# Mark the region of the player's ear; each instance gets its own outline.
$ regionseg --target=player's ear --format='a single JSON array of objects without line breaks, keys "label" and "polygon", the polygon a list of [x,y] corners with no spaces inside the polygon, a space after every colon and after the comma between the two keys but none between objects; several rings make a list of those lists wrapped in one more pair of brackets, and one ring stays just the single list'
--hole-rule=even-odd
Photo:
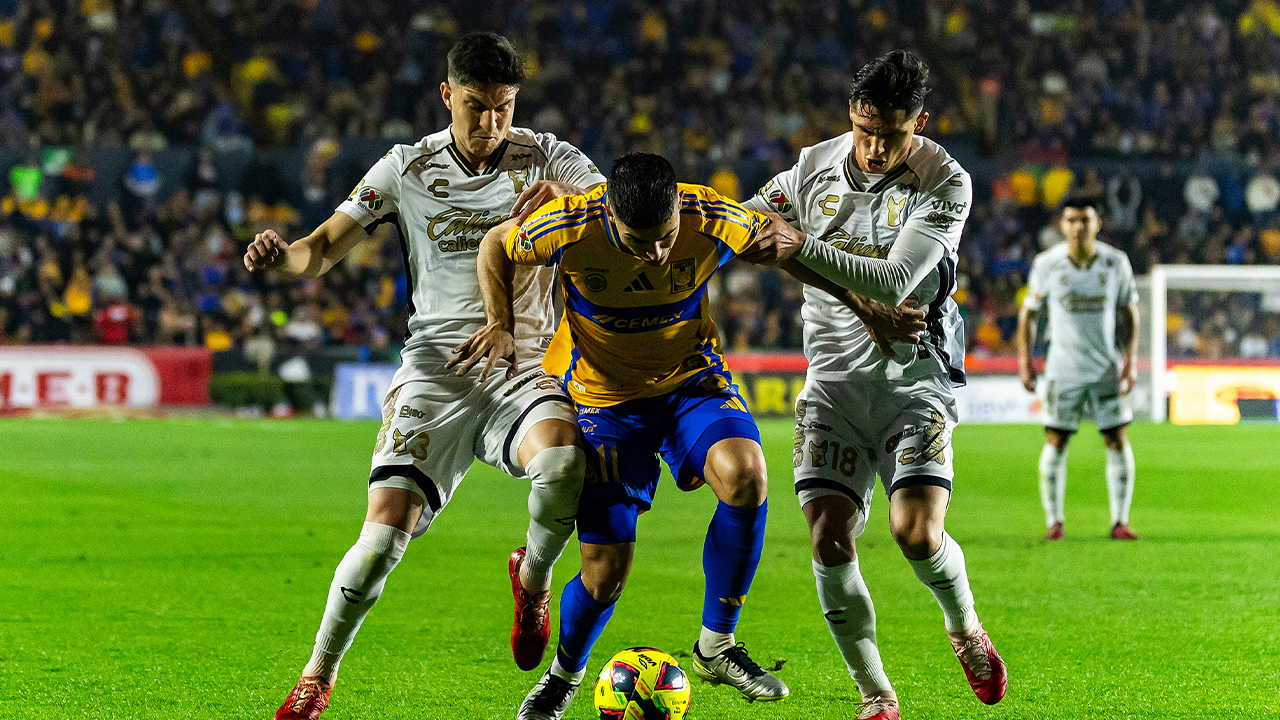
[{"label": "player's ear", "polygon": [[452,110],[451,102],[452,88],[450,84],[446,81],[445,81],[440,84],[440,91],[443,102],[447,109]]},{"label": "player's ear", "polygon": [[917,116],[914,132],[919,133],[924,129],[930,116],[928,112],[923,111]]}]

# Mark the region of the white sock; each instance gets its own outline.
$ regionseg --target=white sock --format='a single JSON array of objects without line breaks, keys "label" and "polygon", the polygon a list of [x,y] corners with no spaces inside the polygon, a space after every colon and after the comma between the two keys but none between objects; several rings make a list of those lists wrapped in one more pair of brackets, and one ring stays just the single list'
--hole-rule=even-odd
[{"label": "white sock", "polygon": [[580,684],[586,675],[586,671],[585,667],[581,670],[577,672],[568,671],[560,664],[558,656],[553,662],[549,672],[554,675],[563,679],[573,684]]},{"label": "white sock", "polygon": [[817,584],[818,599],[830,632],[863,698],[892,693],[893,689],[884,672],[876,641],[875,614],[871,597],[859,570],[857,558],[850,563],[829,568],[813,561],[812,565]]},{"label": "white sock", "polygon": [[1129,524],[1129,512],[1133,496],[1135,465],[1131,445],[1126,441],[1121,450],[1106,449],[1106,475],[1109,492],[1112,524]]},{"label": "white sock", "polygon": [[312,655],[303,672],[303,676],[320,676],[332,683],[335,679],[343,655],[350,646],[365,616],[380,596],[387,576],[403,557],[411,536],[397,528],[375,523],[365,522],[357,542],[346,554],[337,567]]},{"label": "white sock", "polygon": [[978,622],[965,566],[964,554],[960,546],[944,531],[942,545],[934,555],[924,560],[908,559],[916,575],[931,591],[943,611],[947,632],[964,632],[976,626]]},{"label": "white sock", "polygon": [[535,455],[526,465],[525,469],[531,483],[528,505],[530,516],[525,559],[521,568],[521,579],[526,589],[533,591],[547,591],[551,588],[552,569],[572,536],[585,472],[586,457],[582,448],[572,447],[549,447]]},{"label": "white sock", "polygon": [[1039,462],[1039,471],[1041,498],[1046,515],[1046,526],[1064,522],[1064,498],[1067,475],[1066,450],[1060,451],[1051,444],[1047,443],[1043,446]]},{"label": "white sock", "polygon": [[697,643],[698,651],[706,658],[711,658],[733,647],[736,643],[734,632],[722,633],[710,630],[705,626],[701,628],[699,639]]}]

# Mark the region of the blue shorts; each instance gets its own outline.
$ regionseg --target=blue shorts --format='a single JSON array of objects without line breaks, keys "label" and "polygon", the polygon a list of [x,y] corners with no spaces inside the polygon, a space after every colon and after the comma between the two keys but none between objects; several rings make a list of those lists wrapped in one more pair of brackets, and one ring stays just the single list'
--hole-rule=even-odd
[{"label": "blue shorts", "polygon": [[707,453],[716,442],[728,438],[745,438],[760,443],[759,429],[726,369],[714,368],[669,394],[604,407],[578,406],[579,424],[588,443],[595,449],[594,466],[582,491],[577,523],[580,542],[595,544],[618,544],[635,541],[638,514],[650,508],[660,475],[659,453],[681,489],[691,490],[701,485]]}]

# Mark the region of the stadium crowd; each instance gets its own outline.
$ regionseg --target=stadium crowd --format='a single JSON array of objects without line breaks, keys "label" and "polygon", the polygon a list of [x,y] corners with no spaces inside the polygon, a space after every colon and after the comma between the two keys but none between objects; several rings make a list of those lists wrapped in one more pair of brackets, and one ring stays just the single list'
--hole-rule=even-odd
[{"label": "stadium crowd", "polygon": [[[0,145],[25,149],[10,169],[0,211],[0,342],[126,342],[200,344],[266,364],[286,346],[352,345],[392,354],[405,326],[405,280],[393,228],[323,278],[297,284],[248,277],[238,259],[254,232],[270,226],[292,240],[319,223],[360,175],[334,161],[348,137],[410,142],[449,123],[437,92],[447,46],[463,30],[523,28],[512,38],[530,53],[531,79],[519,96],[517,124],[557,133],[602,164],[632,148],[658,152],[675,161],[684,178],[739,198],[793,162],[800,148],[847,130],[845,96],[850,69],[895,46],[921,49],[935,71],[927,135],[986,159],[996,171],[975,178],[978,194],[962,248],[958,300],[964,309],[972,352],[1009,354],[1026,272],[1035,253],[1055,241],[1053,207],[1068,189],[1093,191],[1107,198],[1106,239],[1129,253],[1139,274],[1155,262],[1248,263],[1280,262],[1280,70],[1280,4],[1272,0],[1185,4],[1095,0],[1057,13],[1058,3],[1030,1],[828,2],[672,0],[647,6],[623,1],[399,4],[321,1],[254,3],[220,0],[176,6],[169,2],[0,0]],[[1198,355],[1280,355],[1280,316],[1246,296],[1175,294],[1170,317],[1171,352]],[[799,288],[776,271],[738,265],[720,278],[711,295],[730,349],[799,347]],[[300,174],[265,183],[260,176],[224,177],[220,153],[272,147],[299,148],[305,157]],[[120,177],[106,177],[75,148],[123,148],[134,157]],[[190,174],[178,178],[154,156],[172,146],[200,148]],[[88,199],[93,183],[119,185],[118,199],[99,206]],[[1160,168],[1145,174],[1123,169],[1130,161]]]}]

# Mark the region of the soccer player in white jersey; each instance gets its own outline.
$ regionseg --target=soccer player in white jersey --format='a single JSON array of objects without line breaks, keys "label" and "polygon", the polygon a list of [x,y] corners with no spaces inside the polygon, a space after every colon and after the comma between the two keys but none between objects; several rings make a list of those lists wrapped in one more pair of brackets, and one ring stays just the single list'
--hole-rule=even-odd
[{"label": "soccer player in white jersey", "polygon": [[[1138,536],[1128,527],[1134,480],[1134,457],[1124,428],[1133,420],[1127,397],[1136,379],[1135,357],[1138,321],[1132,268],[1125,253],[1098,240],[1101,199],[1074,194],[1063,201],[1059,225],[1067,240],[1037,255],[1032,266],[1027,294],[1019,315],[1017,343],[1021,381],[1028,392],[1042,391],[1046,441],[1039,460],[1040,489],[1047,523],[1046,541],[1063,538],[1067,446],[1082,417],[1091,417],[1099,429],[1106,448],[1106,475],[1111,507],[1111,540],[1138,540]],[[1048,351],[1043,383],[1039,383],[1030,358],[1038,316],[1047,312]],[[1124,340],[1122,352],[1116,352],[1117,320]]]},{"label": "soccer player in white jersey", "polygon": [[451,112],[451,126],[412,145],[397,145],[373,166],[345,202],[312,234],[288,245],[270,229],[256,237],[243,259],[250,271],[273,269],[292,277],[313,277],[328,270],[384,221],[398,224],[409,280],[409,336],[383,409],[383,423],[376,439],[369,483],[368,510],[359,538],[337,567],[312,655],[276,719],[316,719],[326,706],[342,657],[412,538],[423,534],[447,504],[475,457],[531,483],[527,545],[513,553],[509,567],[517,610],[511,641],[517,665],[527,670],[539,665],[549,634],[548,604],[552,567],[572,535],[585,466],[575,412],[558,379],[544,374],[538,361],[555,329],[551,309],[552,268],[523,269],[516,275],[516,340],[523,358],[534,358],[519,371],[481,378],[479,368],[450,369],[455,347],[486,323],[477,277],[477,250],[485,232],[521,210],[530,211],[555,195],[582,192],[606,180],[580,151],[550,135],[511,126],[515,97],[524,75],[523,60],[508,40],[488,32],[461,37],[448,54],[448,80],[441,84],[442,99]]},{"label": "soccer player in white jersey", "polygon": [[807,284],[803,309],[805,350],[809,361],[806,383],[797,401],[794,446],[795,488],[809,525],[819,600],[827,625],[864,699],[857,718],[898,719],[899,703],[878,655],[872,599],[860,573],[854,542],[864,529],[878,474],[888,496],[891,533],[916,574],[940,604],[951,643],[974,692],[983,703],[994,704],[1006,694],[1006,669],[976,614],[961,548],[943,529],[953,481],[951,434],[957,420],[951,385],[964,382],[962,322],[952,294],[958,243],[972,200],[971,178],[939,145],[918,135],[930,117],[923,109],[929,71],[913,53],[898,50],[871,61],[856,74],[850,95],[851,132],[803,150],[795,167],[774,177],[746,206],[781,214],[761,234],[761,245],[773,244],[777,258],[798,263],[832,283],[892,307],[913,297],[927,313],[920,344],[895,343],[886,355],[845,305]]}]

